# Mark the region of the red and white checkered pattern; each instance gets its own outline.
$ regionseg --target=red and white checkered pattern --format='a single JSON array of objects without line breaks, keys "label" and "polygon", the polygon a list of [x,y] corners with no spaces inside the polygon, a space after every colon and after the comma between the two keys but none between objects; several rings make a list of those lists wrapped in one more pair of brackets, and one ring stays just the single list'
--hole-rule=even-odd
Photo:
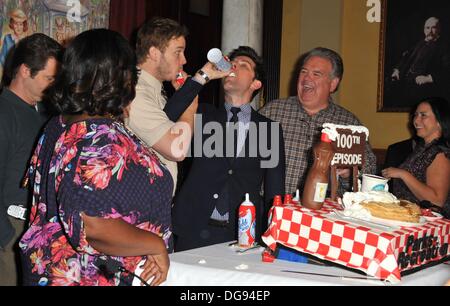
[{"label": "red and white checkered pattern", "polygon": [[396,283],[401,280],[401,271],[405,271],[433,261],[439,260],[450,255],[450,246],[444,254],[440,254],[432,259],[423,261],[418,264],[401,268],[398,262],[399,254],[406,251],[406,255],[413,253],[412,246],[405,250],[411,235],[415,239],[433,236],[436,245],[444,246],[450,242],[450,220],[444,219],[426,223],[421,226],[405,227],[390,232],[332,219],[325,216],[334,209],[341,209],[337,203],[326,201],[322,209],[317,211],[313,211],[299,206],[280,206],[272,207],[272,221],[262,240],[268,245],[270,249],[275,250],[277,242],[302,252],[308,253],[317,257],[360,270],[370,275]]}]

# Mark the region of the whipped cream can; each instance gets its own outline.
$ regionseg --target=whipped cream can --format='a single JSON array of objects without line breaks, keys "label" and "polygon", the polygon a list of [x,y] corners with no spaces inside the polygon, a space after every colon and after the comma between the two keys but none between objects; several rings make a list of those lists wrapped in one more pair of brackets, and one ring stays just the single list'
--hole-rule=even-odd
[{"label": "whipped cream can", "polygon": [[238,243],[239,247],[252,247],[255,242],[255,232],[256,212],[254,204],[249,200],[249,193],[246,194],[246,199],[241,205],[239,209],[238,234]]}]

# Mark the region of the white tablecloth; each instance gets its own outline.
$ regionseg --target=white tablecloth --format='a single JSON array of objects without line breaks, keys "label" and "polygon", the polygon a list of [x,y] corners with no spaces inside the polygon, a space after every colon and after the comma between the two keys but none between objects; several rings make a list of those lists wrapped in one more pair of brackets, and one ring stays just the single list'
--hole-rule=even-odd
[{"label": "white tablecloth", "polygon": [[[229,243],[225,243],[176,253],[170,255],[171,263],[167,281],[162,285],[171,286],[281,286],[314,285],[326,286],[335,285],[392,285],[385,282],[368,278],[363,275],[339,267],[297,263],[280,260],[276,260],[272,263],[263,263],[261,257],[262,248],[239,254],[234,248],[229,247]],[[402,281],[397,285],[443,285],[450,280],[450,265],[447,263],[427,268],[409,275],[402,277]],[[296,271],[307,273],[333,275],[338,277],[318,275],[312,275],[288,272],[282,272],[282,270]],[[354,279],[350,277],[356,277],[365,279]]]}]

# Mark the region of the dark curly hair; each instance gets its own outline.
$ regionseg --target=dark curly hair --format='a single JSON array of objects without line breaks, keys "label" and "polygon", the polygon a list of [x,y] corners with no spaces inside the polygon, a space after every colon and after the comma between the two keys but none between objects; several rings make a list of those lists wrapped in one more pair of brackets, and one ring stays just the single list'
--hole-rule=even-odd
[{"label": "dark curly hair", "polygon": [[255,64],[254,73],[255,71],[255,79],[260,81],[262,83],[262,87],[253,93],[252,98],[254,98],[258,93],[265,85],[266,79],[266,75],[264,63],[263,59],[257,53],[254,49],[248,46],[239,46],[239,47],[231,51],[228,56],[230,60],[234,60],[237,56],[245,56],[251,59]]},{"label": "dark curly hair", "polygon": [[430,97],[424,99],[420,102],[416,104],[415,111],[421,103],[428,103],[430,106],[434,115],[435,115],[436,119],[441,127],[442,131],[441,142],[445,143],[448,147],[450,144],[450,103],[446,99],[439,97]]},{"label": "dark curly hair", "polygon": [[48,91],[47,95],[52,101],[60,113],[67,115],[86,113],[91,116],[110,114],[114,116],[122,115],[124,108],[129,105],[135,96],[135,88],[138,73],[135,54],[125,38],[115,31],[104,29],[94,29],[79,34],[69,45],[64,54],[61,68],[54,84]]}]

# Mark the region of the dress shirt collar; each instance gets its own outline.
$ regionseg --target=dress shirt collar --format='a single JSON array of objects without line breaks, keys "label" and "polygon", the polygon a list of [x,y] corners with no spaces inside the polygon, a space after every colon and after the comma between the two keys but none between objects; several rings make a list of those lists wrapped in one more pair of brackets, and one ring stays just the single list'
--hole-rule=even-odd
[{"label": "dress shirt collar", "polygon": [[[242,112],[238,113],[238,118],[240,115],[245,116],[251,114],[252,109],[250,103],[248,103],[243,105],[242,104],[239,108],[242,110],[240,111]],[[231,108],[234,107],[233,105],[227,102],[224,105],[225,108],[227,112],[227,114],[231,114]]]},{"label": "dress shirt collar", "polygon": [[162,82],[161,82],[152,75],[144,70],[140,68],[140,79],[147,83],[151,86],[154,87],[157,92],[161,92],[162,86]]}]

